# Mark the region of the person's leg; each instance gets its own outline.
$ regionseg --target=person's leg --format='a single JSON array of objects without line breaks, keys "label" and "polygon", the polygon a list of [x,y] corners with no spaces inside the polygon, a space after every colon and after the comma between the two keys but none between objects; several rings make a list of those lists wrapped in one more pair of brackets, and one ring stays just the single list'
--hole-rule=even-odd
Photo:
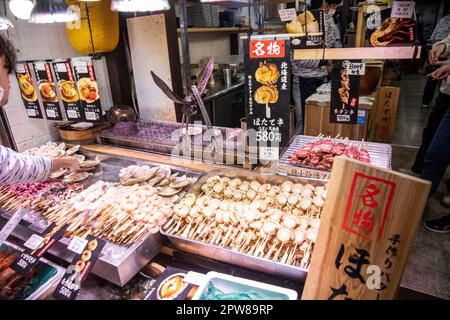
[{"label": "person's leg", "polygon": [[422,174],[422,178],[432,182],[432,187],[430,193],[430,197],[435,193],[447,168],[450,163],[450,108],[443,118],[428,150],[425,157],[423,170]]},{"label": "person's leg", "polygon": [[432,142],[434,136],[440,124],[442,119],[449,108],[450,104],[450,96],[440,93],[437,99],[434,107],[432,111],[429,116],[428,120],[427,125],[423,131],[422,138],[422,142],[420,147],[416,155],[415,161],[411,169],[415,174],[421,174],[423,169],[425,156],[429,147]]},{"label": "person's leg", "polygon": [[433,80],[429,78],[428,78],[425,86],[422,101],[422,107],[429,106],[433,99],[435,92],[436,87],[439,81]]}]

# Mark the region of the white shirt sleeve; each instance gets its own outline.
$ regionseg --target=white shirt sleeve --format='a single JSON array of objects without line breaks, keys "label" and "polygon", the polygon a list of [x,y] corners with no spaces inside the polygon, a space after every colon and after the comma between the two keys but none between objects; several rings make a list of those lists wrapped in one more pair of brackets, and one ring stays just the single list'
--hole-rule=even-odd
[{"label": "white shirt sleeve", "polygon": [[52,162],[50,158],[24,155],[7,148],[0,146],[0,185],[4,184],[23,183],[38,181],[43,181],[47,179],[50,173],[52,165]]}]

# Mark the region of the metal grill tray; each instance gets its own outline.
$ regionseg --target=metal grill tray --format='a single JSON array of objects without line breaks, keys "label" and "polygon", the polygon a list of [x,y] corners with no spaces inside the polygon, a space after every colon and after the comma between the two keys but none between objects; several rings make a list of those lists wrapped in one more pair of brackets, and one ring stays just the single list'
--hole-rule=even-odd
[{"label": "metal grill tray", "polygon": [[[123,246],[108,242],[104,248],[99,259],[92,270],[92,273],[108,281],[120,286],[124,285],[133,277],[149,262],[159,253],[162,246],[162,240],[160,234],[152,234],[135,243],[129,247]],[[82,183],[87,187],[99,180],[114,182],[118,182],[118,174],[121,168],[131,165],[139,164],[137,165],[147,164],[151,166],[157,166],[162,164],[153,162],[135,161],[129,158],[124,158],[89,152],[82,152],[87,156],[92,158],[97,156],[102,160],[101,164],[94,174]],[[24,218],[24,221],[16,227],[11,236],[25,242],[33,233],[44,231],[48,225],[46,219],[36,212],[28,212]],[[69,262],[71,262],[75,254],[68,250],[69,239],[63,238],[49,249],[48,253]],[[173,173],[179,172],[180,176],[186,174],[195,178],[199,177],[201,173],[184,170],[178,167],[170,166]],[[1,224],[1,217],[8,220],[13,213],[7,212],[3,212],[0,216],[0,226]]]},{"label": "metal grill tray", "polygon": [[[291,175],[302,176],[307,172],[311,173],[311,177],[326,179],[329,179],[331,170],[318,169],[316,168],[304,165],[296,165],[292,164],[289,158],[294,152],[298,150],[307,143],[316,139],[315,136],[296,135],[293,139],[291,143],[281,157],[278,164],[281,172]],[[388,144],[348,140],[347,143],[352,143],[357,146],[362,145],[366,146],[371,159],[371,165],[386,169],[391,169],[392,149],[391,145]],[[332,141],[339,142],[339,139],[331,139]]]},{"label": "metal grill tray", "polygon": [[[217,260],[254,270],[282,277],[296,281],[305,281],[308,270],[295,266],[284,264],[263,258],[257,257],[225,248],[182,237],[169,234],[161,229],[161,234],[167,237],[173,244],[178,249]],[[234,168],[228,168],[226,169],[215,169],[207,170],[199,179],[188,191],[197,194],[201,193],[201,185],[205,183],[208,178],[213,175],[225,176],[231,178],[238,178],[251,180],[255,180],[261,183],[280,184],[285,181],[289,180],[295,183],[309,183],[315,186],[326,184],[321,180],[292,177],[285,177],[278,175],[265,175],[246,170]]]},{"label": "metal grill tray", "polygon": [[[125,136],[115,134],[113,128],[106,129],[100,132],[99,137],[103,144],[109,144],[165,154],[170,154],[174,153],[178,155],[181,147],[179,140],[179,134],[182,128],[182,124],[177,122],[157,121],[138,121],[139,132],[133,135]],[[216,130],[220,130],[221,134],[221,139],[216,139],[223,151],[223,160],[229,159],[233,156],[236,164],[238,151],[243,149],[242,143],[238,137],[240,136],[235,134],[230,138],[230,134],[237,129],[221,127],[212,127]],[[212,149],[211,137],[206,133],[207,127],[202,125],[202,135],[195,136],[191,136],[191,152],[190,157],[197,158],[204,156],[202,151]],[[196,141],[200,137],[204,137],[204,140]],[[190,127],[195,125],[189,124]]]}]

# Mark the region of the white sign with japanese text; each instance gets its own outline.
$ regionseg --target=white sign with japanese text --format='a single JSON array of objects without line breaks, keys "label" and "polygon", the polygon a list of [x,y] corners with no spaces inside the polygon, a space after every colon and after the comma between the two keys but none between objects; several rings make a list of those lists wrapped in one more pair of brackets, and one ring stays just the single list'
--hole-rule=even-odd
[{"label": "white sign with japanese text", "polygon": [[391,13],[391,17],[396,18],[404,18],[408,19],[413,17],[415,10],[415,2],[413,1],[394,1],[393,4]]}]

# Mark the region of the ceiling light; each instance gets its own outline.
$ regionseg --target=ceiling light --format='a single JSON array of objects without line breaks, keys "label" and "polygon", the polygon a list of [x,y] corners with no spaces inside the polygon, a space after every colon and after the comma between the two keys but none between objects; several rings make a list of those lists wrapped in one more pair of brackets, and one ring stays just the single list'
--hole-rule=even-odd
[{"label": "ceiling light", "polygon": [[33,2],[30,0],[11,0],[9,3],[9,8],[13,15],[19,19],[28,20],[30,16],[32,10],[34,6]]},{"label": "ceiling light", "polygon": [[68,7],[64,0],[36,0],[36,4],[31,13],[29,21],[31,23],[47,23],[70,22],[74,21],[79,20],[78,14],[72,10]]},{"label": "ceiling light", "polygon": [[169,10],[170,6],[167,0],[112,0],[111,5],[111,11],[132,12],[137,12],[158,11]]}]

